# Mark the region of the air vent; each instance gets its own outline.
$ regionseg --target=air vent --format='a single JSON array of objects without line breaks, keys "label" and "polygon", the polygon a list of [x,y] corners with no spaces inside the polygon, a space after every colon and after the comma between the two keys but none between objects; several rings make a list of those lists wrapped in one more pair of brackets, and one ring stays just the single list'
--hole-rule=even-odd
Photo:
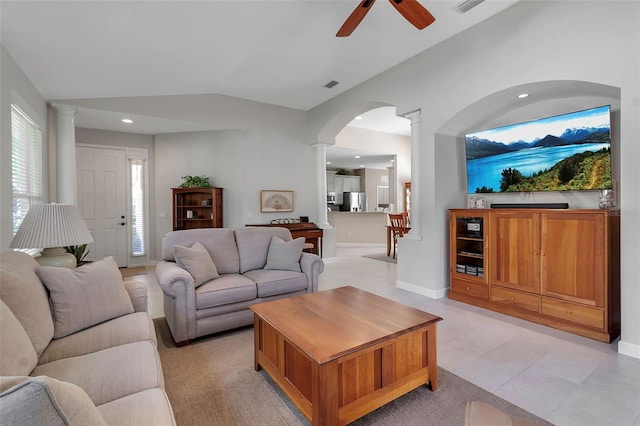
[{"label": "air vent", "polygon": [[325,88],[329,88],[329,89],[334,87],[340,83],[336,81],[331,80],[333,81],[331,81],[324,85]]},{"label": "air vent", "polygon": [[485,0],[467,0],[463,2],[454,7],[454,8],[457,12],[462,14],[465,13],[471,9],[475,7],[484,1]]}]

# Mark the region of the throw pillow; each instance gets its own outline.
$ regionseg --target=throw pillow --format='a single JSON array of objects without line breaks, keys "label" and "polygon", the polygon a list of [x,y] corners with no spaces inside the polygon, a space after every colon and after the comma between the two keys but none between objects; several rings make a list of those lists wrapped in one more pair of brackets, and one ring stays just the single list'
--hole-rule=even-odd
[{"label": "throw pillow", "polygon": [[15,384],[0,394],[0,409],[3,419],[3,424],[28,425],[105,425],[104,420],[86,392],[76,385],[44,376],[24,377],[7,378],[3,380],[2,389],[7,385]]},{"label": "throw pillow", "polygon": [[196,288],[209,281],[219,277],[217,269],[206,248],[200,243],[196,241],[190,248],[178,245],[174,246],[174,256],[177,264],[188,271],[194,277],[194,283]]},{"label": "throw pillow", "polygon": [[267,262],[264,269],[271,270],[287,270],[301,272],[300,265],[300,259],[305,241],[305,237],[300,237],[286,242],[280,238],[274,235],[271,240],[267,256]]},{"label": "throw pillow", "polygon": [[108,257],[102,260],[86,264],[76,269],[42,266],[38,267],[36,271],[41,280],[50,292],[50,300],[54,321],[54,339],[60,338],[111,319],[125,315],[133,312],[133,306],[126,290],[118,266],[112,257]]}]

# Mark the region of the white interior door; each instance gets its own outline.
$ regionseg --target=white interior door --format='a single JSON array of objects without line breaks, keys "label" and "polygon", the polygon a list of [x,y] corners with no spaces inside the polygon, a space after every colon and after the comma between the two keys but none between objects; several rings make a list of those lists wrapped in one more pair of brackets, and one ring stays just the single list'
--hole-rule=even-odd
[{"label": "white interior door", "polygon": [[104,148],[98,148],[78,146],[76,150],[78,205],[85,221],[94,238],[94,242],[89,246],[90,250],[87,260],[99,260],[108,256],[113,256],[119,267],[127,267],[127,221],[126,156],[124,150]]}]

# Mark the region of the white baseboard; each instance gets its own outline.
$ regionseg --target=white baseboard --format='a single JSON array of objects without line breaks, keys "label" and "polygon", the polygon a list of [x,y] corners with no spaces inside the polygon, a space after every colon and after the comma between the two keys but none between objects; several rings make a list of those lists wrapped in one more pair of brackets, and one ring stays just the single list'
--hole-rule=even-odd
[{"label": "white baseboard", "polygon": [[401,281],[396,281],[396,286],[401,289],[405,290],[425,296],[434,299],[439,299],[447,296],[448,288],[441,289],[437,290],[432,290],[413,284]]},{"label": "white baseboard", "polygon": [[620,340],[618,343],[618,353],[636,358],[640,359],[640,345],[634,344]]}]

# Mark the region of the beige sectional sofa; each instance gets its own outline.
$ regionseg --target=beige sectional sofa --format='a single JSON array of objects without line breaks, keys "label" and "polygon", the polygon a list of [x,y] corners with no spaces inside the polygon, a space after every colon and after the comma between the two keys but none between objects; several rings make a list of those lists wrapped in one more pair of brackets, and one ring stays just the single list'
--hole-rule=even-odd
[{"label": "beige sectional sofa", "polygon": [[[319,256],[309,253],[301,253],[305,238],[293,240],[289,229],[276,227],[247,227],[238,229],[216,228],[186,230],[169,232],[164,238],[162,252],[163,261],[158,264],[155,271],[159,283],[164,293],[164,309],[166,318],[174,340],[179,344],[188,343],[191,339],[253,323],[253,312],[247,308],[252,304],[317,291],[319,274],[324,270],[324,263]],[[182,253],[196,250],[196,244],[205,252],[198,262],[188,258],[196,270],[189,271],[190,265],[178,265],[175,260]],[[211,263],[207,268],[198,267]]]},{"label": "beige sectional sofa", "polygon": [[115,262],[110,258],[72,270],[40,267],[31,256],[17,252],[2,252],[0,256],[0,409],[3,424],[54,424],[171,425],[175,423],[170,403],[164,389],[164,381],[153,322],[146,311],[147,305],[146,287],[141,283],[123,282]]}]

